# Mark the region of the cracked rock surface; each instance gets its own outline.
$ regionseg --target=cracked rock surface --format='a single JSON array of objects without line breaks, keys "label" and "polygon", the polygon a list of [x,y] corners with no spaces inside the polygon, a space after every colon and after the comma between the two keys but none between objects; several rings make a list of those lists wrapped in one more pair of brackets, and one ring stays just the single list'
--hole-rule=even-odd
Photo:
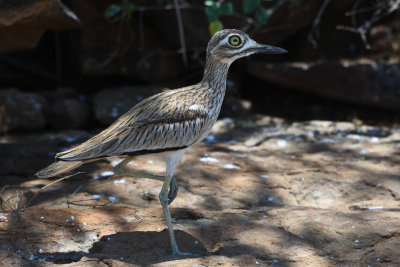
[{"label": "cracked rock surface", "polygon": [[[84,140],[90,135],[86,132],[75,131],[17,136],[0,137],[2,167],[0,171],[1,194],[0,231],[0,262],[6,266],[144,266],[324,266],[400,266],[400,129],[356,125],[352,123],[324,121],[290,122],[278,118],[256,116],[241,120],[219,120],[211,133],[204,142],[189,149],[175,173],[180,189],[178,196],[170,206],[178,243],[182,251],[197,254],[189,257],[171,257],[168,234],[158,198],[161,182],[147,179],[116,176],[112,169],[122,158],[116,157],[96,162],[78,169],[83,173],[46,187],[27,207],[21,210],[38,191],[54,180],[34,179],[32,174],[50,162],[54,152]],[[142,157],[128,164],[130,168],[160,174],[164,172],[164,166],[150,157]]]}]

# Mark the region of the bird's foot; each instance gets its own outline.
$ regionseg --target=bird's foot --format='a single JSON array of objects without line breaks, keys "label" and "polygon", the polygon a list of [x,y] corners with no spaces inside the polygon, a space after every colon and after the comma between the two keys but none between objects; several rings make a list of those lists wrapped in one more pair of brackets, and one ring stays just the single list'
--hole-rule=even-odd
[{"label": "bird's foot", "polygon": [[197,256],[197,254],[185,252],[181,252],[178,250],[173,250],[172,255],[175,256]]},{"label": "bird's foot", "polygon": [[168,194],[168,205],[171,204],[176,197],[179,189],[179,187],[176,181],[175,177],[173,177],[170,182],[170,188]]}]

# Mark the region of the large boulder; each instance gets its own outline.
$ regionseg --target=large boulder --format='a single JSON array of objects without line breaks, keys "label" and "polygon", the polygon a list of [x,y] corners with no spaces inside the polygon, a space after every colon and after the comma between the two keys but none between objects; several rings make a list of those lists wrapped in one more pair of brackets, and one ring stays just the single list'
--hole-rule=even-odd
[{"label": "large boulder", "polygon": [[45,113],[46,101],[43,97],[35,94],[21,92],[15,89],[8,89],[6,90],[0,90],[0,133],[4,134],[10,131],[32,129],[40,129],[44,127],[46,123]]},{"label": "large boulder", "polygon": [[18,1],[12,0],[4,0],[0,2],[0,52],[8,52],[35,48],[46,30],[61,30],[73,28],[79,26],[79,20],[73,12],[59,0],[22,0]]},{"label": "large boulder", "polygon": [[[151,82],[175,78],[184,73],[185,69],[182,58],[175,10],[156,5],[155,1],[135,1],[136,8],[130,20],[126,23],[113,23],[107,20],[104,15],[111,2],[107,0],[73,1],[68,3],[81,20],[82,30],[74,33],[70,40],[74,49],[74,58],[78,64],[77,68],[85,75],[120,75]],[[203,9],[195,8],[182,9],[182,17],[185,33],[185,39],[188,49],[192,51],[196,47],[205,47],[209,38],[207,22]],[[146,9],[147,6],[148,10],[140,11],[140,8]]]},{"label": "large boulder", "polygon": [[306,63],[290,63],[274,64],[258,61],[251,61],[247,68],[248,73],[256,77],[274,84],[281,87],[309,92],[325,97],[357,104],[396,110],[400,110],[400,64],[399,60],[395,60],[386,62],[381,62],[365,59],[359,59],[355,60],[350,60],[330,61]]},{"label": "large boulder", "polygon": [[86,96],[79,94],[75,91],[71,89],[66,88],[62,88],[55,91],[50,91],[42,94],[44,95],[48,103],[48,106],[46,114],[48,123],[52,128],[59,129],[75,129],[84,126],[88,123],[90,112],[90,107]]}]

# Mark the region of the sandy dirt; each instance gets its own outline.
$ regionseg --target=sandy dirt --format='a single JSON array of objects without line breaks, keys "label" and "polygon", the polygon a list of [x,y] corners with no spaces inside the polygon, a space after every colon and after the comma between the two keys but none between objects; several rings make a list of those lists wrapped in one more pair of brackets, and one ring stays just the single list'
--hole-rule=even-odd
[{"label": "sandy dirt", "polygon": [[[194,256],[180,257],[172,256],[168,235],[158,196],[162,182],[146,179],[116,176],[112,168],[122,159],[117,157],[97,162],[79,169],[83,173],[44,189],[32,203],[24,208],[35,193],[53,180],[35,179],[32,174],[52,161],[53,153],[86,139],[90,134],[83,131],[68,131],[56,133],[5,136],[0,138],[1,155],[0,186],[1,207],[0,218],[0,262],[5,266],[211,266],[400,266],[400,129],[381,128],[369,126],[358,126],[352,123],[324,121],[290,122],[277,118],[256,116],[242,120],[220,120],[206,141],[189,149],[175,173],[180,187],[178,196],[170,206],[180,251],[193,252]],[[147,157],[141,157],[129,164],[130,168],[160,174],[165,170],[163,164]]]}]

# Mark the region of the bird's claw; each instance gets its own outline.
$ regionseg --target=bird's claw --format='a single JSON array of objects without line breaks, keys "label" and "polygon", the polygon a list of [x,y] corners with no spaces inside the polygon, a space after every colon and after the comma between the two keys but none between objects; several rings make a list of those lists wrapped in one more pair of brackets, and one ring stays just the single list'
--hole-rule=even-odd
[{"label": "bird's claw", "polygon": [[168,193],[168,205],[172,203],[176,197],[179,189],[179,187],[176,181],[175,177],[173,177],[170,182],[170,189]]}]

